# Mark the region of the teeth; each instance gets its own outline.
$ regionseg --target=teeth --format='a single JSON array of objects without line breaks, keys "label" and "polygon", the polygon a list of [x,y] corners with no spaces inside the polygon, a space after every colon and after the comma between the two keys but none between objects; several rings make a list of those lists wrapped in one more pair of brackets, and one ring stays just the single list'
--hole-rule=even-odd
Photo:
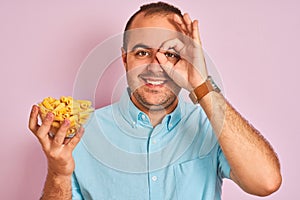
[{"label": "teeth", "polygon": [[147,83],[154,85],[159,85],[164,83],[164,81],[156,81],[150,80],[146,80]]}]

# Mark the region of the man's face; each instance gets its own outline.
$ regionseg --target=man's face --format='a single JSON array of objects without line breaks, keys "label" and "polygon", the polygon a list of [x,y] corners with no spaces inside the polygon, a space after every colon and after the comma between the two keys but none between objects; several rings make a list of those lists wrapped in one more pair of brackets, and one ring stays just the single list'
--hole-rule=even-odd
[{"label": "man's face", "polygon": [[[144,17],[143,13],[136,16],[130,28],[126,53],[123,51],[123,60],[127,74],[127,81],[132,93],[132,100],[139,107],[149,110],[160,110],[167,109],[171,106],[177,103],[177,96],[181,88],[173,82],[162,68],[156,57],[157,51],[161,51],[161,47],[163,43],[171,39],[178,37],[178,33],[176,32],[176,28],[171,22],[172,16],[154,15]],[[165,53],[169,61],[175,64],[179,58],[174,50],[167,50]]]}]

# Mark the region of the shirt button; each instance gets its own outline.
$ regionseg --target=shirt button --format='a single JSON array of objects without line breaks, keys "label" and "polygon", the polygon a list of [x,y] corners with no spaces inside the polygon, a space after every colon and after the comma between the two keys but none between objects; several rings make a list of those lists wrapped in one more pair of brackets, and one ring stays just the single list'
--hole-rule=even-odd
[{"label": "shirt button", "polygon": [[152,176],[152,179],[154,182],[157,181],[157,176]]},{"label": "shirt button", "polygon": [[141,116],[143,121],[144,120],[146,119],[146,116],[144,114]]},{"label": "shirt button", "polygon": [[136,124],[136,122],[134,120],[132,123],[132,127],[134,128]]}]

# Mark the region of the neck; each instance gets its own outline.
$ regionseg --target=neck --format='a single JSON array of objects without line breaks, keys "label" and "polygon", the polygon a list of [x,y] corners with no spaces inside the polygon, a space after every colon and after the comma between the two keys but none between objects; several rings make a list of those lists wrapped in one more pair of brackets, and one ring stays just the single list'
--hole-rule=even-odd
[{"label": "neck", "polygon": [[163,112],[157,111],[147,111],[149,112],[145,112],[148,116],[150,120],[153,127],[154,127],[159,124],[160,124],[163,119],[167,114],[166,112],[162,111]]}]

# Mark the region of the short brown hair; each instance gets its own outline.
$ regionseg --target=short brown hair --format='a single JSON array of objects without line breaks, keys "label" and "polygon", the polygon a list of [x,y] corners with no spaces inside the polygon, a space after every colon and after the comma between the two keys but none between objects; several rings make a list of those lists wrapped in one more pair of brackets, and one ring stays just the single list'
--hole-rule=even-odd
[{"label": "short brown hair", "polygon": [[125,28],[123,35],[123,47],[126,51],[127,49],[127,31],[130,27],[133,21],[137,15],[143,12],[145,17],[146,16],[147,16],[155,14],[166,14],[164,15],[171,14],[176,14],[182,17],[183,17],[181,11],[176,7],[172,5],[168,4],[164,2],[156,2],[158,3],[153,3],[142,5],[139,10],[132,15],[127,22]]}]

